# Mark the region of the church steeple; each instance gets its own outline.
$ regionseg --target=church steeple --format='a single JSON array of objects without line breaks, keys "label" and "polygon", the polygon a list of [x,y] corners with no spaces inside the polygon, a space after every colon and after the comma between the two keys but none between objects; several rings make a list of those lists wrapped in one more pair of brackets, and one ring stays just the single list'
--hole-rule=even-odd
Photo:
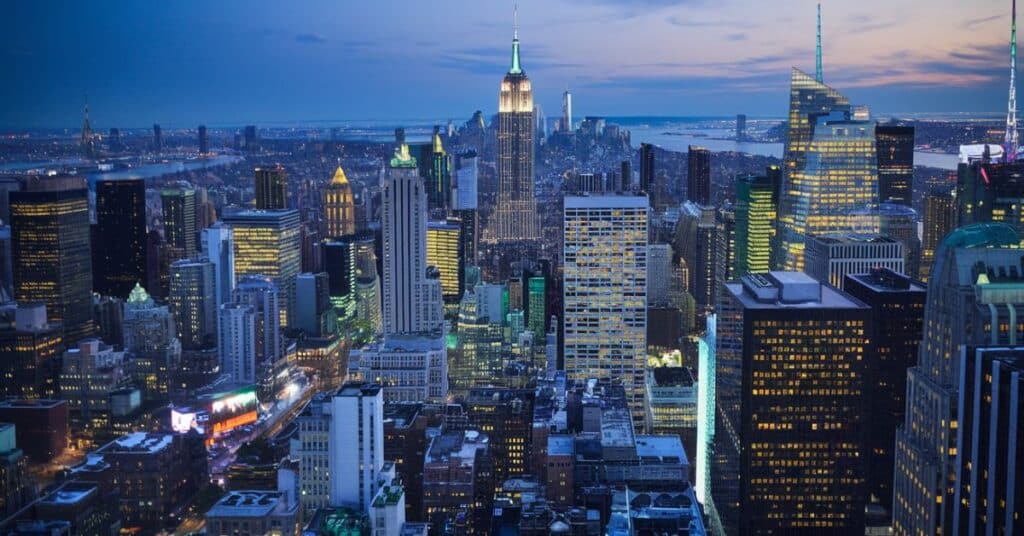
[{"label": "church steeple", "polygon": [[520,74],[523,72],[521,67],[520,58],[520,51],[518,33],[518,8],[516,4],[514,11],[514,36],[513,40],[512,63],[508,74]]}]

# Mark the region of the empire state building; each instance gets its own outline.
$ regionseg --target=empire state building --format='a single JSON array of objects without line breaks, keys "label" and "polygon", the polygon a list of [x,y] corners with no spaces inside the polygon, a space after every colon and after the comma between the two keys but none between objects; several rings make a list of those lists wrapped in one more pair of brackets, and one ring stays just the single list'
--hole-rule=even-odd
[{"label": "empire state building", "polygon": [[502,82],[499,97],[498,132],[498,200],[494,215],[493,235],[497,242],[511,242],[538,239],[538,230],[536,204],[534,189],[534,146],[535,118],[531,83],[521,66],[519,49],[518,30],[517,24],[514,35],[511,67]]}]

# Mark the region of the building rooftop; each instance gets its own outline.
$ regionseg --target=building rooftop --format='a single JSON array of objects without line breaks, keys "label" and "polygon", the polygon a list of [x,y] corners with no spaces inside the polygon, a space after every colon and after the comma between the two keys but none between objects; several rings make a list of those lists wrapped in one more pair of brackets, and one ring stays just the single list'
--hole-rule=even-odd
[{"label": "building rooftop", "polygon": [[247,491],[232,491],[223,496],[206,514],[207,517],[215,517],[219,518],[228,517],[253,518],[269,515],[283,502],[283,492],[269,491],[245,490]]},{"label": "building rooftop", "polygon": [[344,397],[360,397],[365,396],[370,397],[375,396],[381,392],[381,385],[376,384],[357,382],[349,382],[340,387],[335,396]]},{"label": "building rooftop", "polygon": [[170,446],[174,438],[174,434],[164,434],[141,432],[135,432],[126,435],[114,440],[97,450],[97,454],[118,453],[127,453],[150,454],[164,450]]},{"label": "building rooftop", "polygon": [[650,205],[646,195],[636,195],[628,192],[616,195],[605,193],[600,195],[584,196],[568,196],[564,198],[564,208],[568,209],[589,208],[646,208]]},{"label": "building rooftop", "polygon": [[40,504],[67,506],[74,506],[80,504],[92,495],[99,492],[96,485],[90,483],[80,482],[68,482],[56,490],[40,499]]},{"label": "building rooftop", "polygon": [[442,351],[445,347],[445,339],[443,335],[434,336],[427,334],[408,334],[406,335],[393,335],[385,337],[367,345],[363,349],[363,351],[375,351],[385,353],[400,353],[404,352],[417,353],[435,351]]},{"label": "building rooftop", "polygon": [[892,238],[881,234],[859,233],[847,232],[849,233],[838,233],[819,235],[812,235],[808,239],[830,245],[851,244],[878,243],[896,243],[899,241]]},{"label": "building rooftop", "polygon": [[637,456],[643,461],[659,461],[663,463],[675,463],[688,464],[688,458],[679,435],[669,434],[671,435],[641,435],[636,437],[636,446]]},{"label": "building rooftop", "polygon": [[921,284],[912,280],[909,276],[894,271],[888,268],[875,268],[866,274],[849,274],[845,277],[855,280],[874,291],[879,292],[926,292],[926,288]]},{"label": "building rooftop", "polygon": [[794,308],[811,309],[862,308],[866,306],[838,289],[819,282],[803,272],[782,272],[776,271],[765,274],[752,274],[741,277],[740,282],[726,283],[727,290],[731,293],[748,309],[771,309]]},{"label": "building rooftop", "polygon": [[68,404],[65,400],[47,399],[41,399],[23,400],[14,400],[0,401],[0,409],[48,409]]},{"label": "building rooftop", "polygon": [[573,456],[574,452],[574,437],[570,435],[552,435],[548,437],[548,455],[553,456]]},{"label": "building rooftop", "polygon": [[458,458],[465,464],[473,463],[478,450],[486,449],[489,442],[487,435],[474,430],[468,430],[464,432],[454,432],[444,433],[435,437],[431,443],[426,456],[425,463],[443,462],[453,458]]},{"label": "building rooftop", "polygon": [[695,382],[691,370],[687,367],[656,367],[651,369],[654,381],[654,385],[658,387],[688,387],[693,386]]}]

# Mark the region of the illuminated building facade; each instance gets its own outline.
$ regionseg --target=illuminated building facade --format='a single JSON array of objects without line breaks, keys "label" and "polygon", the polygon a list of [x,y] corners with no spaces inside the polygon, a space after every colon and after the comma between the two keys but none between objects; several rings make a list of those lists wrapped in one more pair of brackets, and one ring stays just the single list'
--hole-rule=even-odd
[{"label": "illuminated building facade", "polygon": [[65,344],[71,345],[94,332],[91,307],[92,271],[89,214],[86,185],[81,178],[55,178],[31,177],[24,182],[22,190],[9,192],[14,299],[20,303],[45,302],[49,322],[62,323]]},{"label": "illuminated building facade", "polygon": [[178,368],[181,358],[181,344],[177,337],[174,320],[168,307],[158,305],[140,285],[136,284],[125,303],[123,320],[124,350],[132,355],[129,371],[137,386],[142,389],[146,400],[165,400],[168,396],[172,373]]},{"label": "illuminated building facade", "polygon": [[233,303],[250,306],[254,315],[255,345],[254,349],[255,369],[255,380],[259,387],[260,400],[268,400],[276,393],[281,381],[281,373],[286,369],[286,345],[280,321],[283,302],[279,289],[270,279],[264,277],[248,276],[240,279],[233,295]]},{"label": "illuminated building facade", "polygon": [[288,206],[288,198],[286,172],[280,164],[270,168],[259,167],[254,170],[255,192],[255,209],[260,210],[286,210]]},{"label": "illuminated building facade", "polygon": [[648,200],[645,195],[633,196],[568,197],[564,199],[563,288],[564,320],[564,360],[566,373],[575,378],[618,378],[624,383],[635,423],[642,423],[647,342],[646,338],[647,322],[647,270]]},{"label": "illuminated building facade", "polygon": [[913,197],[914,151],[914,139],[915,131],[914,126],[876,125],[876,132],[879,190],[879,201],[897,204],[909,207],[912,203]]},{"label": "illuminated building facade", "polygon": [[215,301],[217,308],[230,301],[235,282],[235,265],[233,232],[231,228],[221,223],[217,223],[201,231],[202,257],[213,264],[214,270]]},{"label": "illuminated building facade", "polygon": [[546,277],[540,276],[530,277],[527,281],[527,327],[534,335],[534,341],[543,341],[546,335],[547,309],[546,305],[547,297],[547,281]]},{"label": "illuminated building facade", "polygon": [[1010,225],[1020,234],[1024,233],[1024,161],[1016,161],[1007,163],[986,161],[982,159],[965,161],[961,154],[961,162],[958,167],[956,196],[957,206],[957,226],[964,226],[974,223],[997,222]]},{"label": "illuminated building facade", "polygon": [[256,380],[256,314],[251,306],[239,303],[229,303],[222,306],[219,311],[218,351],[220,358],[220,367],[222,372],[230,377],[233,382],[240,384],[254,384]]},{"label": "illuminated building facade", "polygon": [[450,221],[444,222],[433,222],[428,222],[426,240],[426,261],[427,265],[436,267],[439,271],[443,298],[446,303],[457,303],[462,296],[465,262],[461,254],[461,229],[458,224]]},{"label": "illuminated building facade", "polygon": [[[790,102],[782,184],[780,196],[778,229],[779,233],[778,256],[779,266],[789,270],[802,270],[804,239],[807,234],[833,232],[847,228],[841,212],[846,208],[855,208],[872,201],[877,202],[877,169],[873,125],[863,124],[863,135],[849,148],[840,136],[832,140],[826,132],[815,142],[820,118],[826,118],[835,113],[849,117],[851,110],[849,100],[838,92],[798,69],[792,69]],[[850,181],[869,179],[837,166],[854,162],[874,170],[875,183],[874,198],[869,194],[866,201],[859,202],[851,187]],[[847,153],[855,150],[862,151],[857,155]],[[869,126],[872,130],[869,136],[866,130]],[[859,128],[853,134],[861,133]],[[828,171],[835,166],[835,172]]]},{"label": "illuminated building facade", "polygon": [[497,381],[501,378],[503,370],[502,347],[503,338],[501,317],[492,319],[485,311],[483,304],[484,296],[478,294],[476,288],[469,288],[461,298],[455,334],[455,346],[449,350],[449,387],[451,395],[455,397],[464,397],[472,387]]},{"label": "illuminated building facade", "polygon": [[650,144],[646,143],[641,143],[639,154],[640,161],[639,186],[639,192],[650,194],[652,186],[654,185],[656,168],[655,163],[654,147]]},{"label": "illuminated building facade", "polygon": [[688,149],[687,164],[687,200],[699,205],[708,205],[712,204],[711,185],[711,153],[707,148],[690,145]]},{"label": "illuminated building facade", "polygon": [[210,261],[203,259],[197,260],[183,259],[173,263],[170,268],[168,304],[173,315],[178,336],[183,348],[190,349],[208,348],[216,345],[217,329],[217,317],[218,305],[216,299],[215,267]]},{"label": "illuminated building facade", "polygon": [[698,322],[703,322],[703,318],[714,306],[716,282],[716,209],[711,205],[703,206],[687,200],[680,208],[680,215],[675,232],[675,250],[685,263],[688,269],[687,290],[697,303]]},{"label": "illuminated building facade", "polygon": [[716,410],[711,492],[717,515],[727,534],[803,533],[814,534],[863,534],[866,490],[865,464],[868,388],[864,361],[870,339],[870,309],[838,290],[796,271],[748,275],[726,285],[718,318],[716,364]]},{"label": "illuminated building facade", "polygon": [[957,414],[961,424],[957,431],[957,449],[956,486],[952,527],[955,534],[1018,534],[1023,530],[1021,514],[1024,509],[1024,469],[1019,462],[1022,453],[1021,432],[1024,428],[1024,400],[1020,395],[1024,385],[1024,347],[963,347],[960,357],[961,376],[958,386],[962,394],[958,401]]},{"label": "illuminated building facade", "polygon": [[874,386],[869,402],[868,457],[869,465],[867,487],[873,502],[883,507],[888,515],[892,510],[895,432],[904,419],[907,370],[916,363],[922,332],[926,292],[925,288],[907,276],[889,269],[873,269],[869,273],[858,275],[847,275],[844,290],[870,307],[872,311],[871,346],[867,356],[870,382]]},{"label": "illuminated building facade", "polygon": [[197,223],[196,204],[196,191],[191,188],[178,187],[161,190],[162,219],[164,235],[164,241],[168,247],[174,249],[173,258],[177,259],[191,257],[196,250]]},{"label": "illuminated building facade", "polygon": [[34,304],[18,304],[14,312],[14,322],[0,329],[0,355],[4,356],[0,361],[0,399],[38,399],[55,397],[58,388],[55,377],[63,344],[62,332],[59,325],[48,323],[45,305],[41,303]]},{"label": "illuminated building facade", "polygon": [[347,236],[355,233],[355,206],[352,188],[341,166],[339,166],[330,182],[324,189],[325,232],[323,237],[330,238]]},{"label": "illuminated building facade", "polygon": [[928,287],[923,336],[917,365],[908,370],[905,423],[896,431],[893,530],[898,535],[934,534],[953,534],[952,518],[957,433],[961,426],[956,413],[961,371],[960,349],[964,345],[1015,345],[1024,335],[1015,314],[1024,304],[1024,276],[1021,272],[1024,251],[1017,249],[1021,240],[1012,226],[990,223],[961,227],[947,236],[937,252]]},{"label": "illuminated building facade", "polygon": [[820,281],[841,289],[846,285],[846,275],[865,274],[876,268],[887,268],[899,273],[904,273],[904,254],[903,245],[900,241],[884,236],[874,234],[862,235],[849,233],[828,235],[811,236],[806,239],[805,260],[805,273]]},{"label": "illuminated building facade", "polygon": [[771,165],[764,176],[743,176],[736,182],[735,225],[735,259],[734,276],[740,276],[753,273],[766,273],[771,271],[776,233],[776,220],[781,182],[781,168]]},{"label": "illuminated building facade", "polygon": [[499,387],[477,387],[470,390],[465,400],[466,411],[470,426],[489,436],[491,453],[500,463],[495,464],[494,469],[495,482],[503,482],[507,479],[529,473],[534,404],[534,390]]},{"label": "illuminated building facade", "polygon": [[503,79],[499,95],[497,140],[498,144],[497,166],[498,178],[498,199],[492,215],[491,231],[495,240],[499,242],[514,242],[538,239],[539,234],[536,202],[534,188],[534,142],[535,122],[533,96],[531,82],[521,67],[517,26],[514,36],[511,68]]},{"label": "illuminated building facade", "polygon": [[922,251],[919,274],[922,281],[928,282],[937,250],[942,241],[956,226],[956,202],[951,192],[940,190],[934,190],[925,196],[923,202],[923,218]]},{"label": "illuminated building facade", "polygon": [[301,270],[301,232],[298,212],[294,210],[247,210],[223,216],[223,222],[233,231],[235,266],[235,274],[239,281],[245,276],[262,276],[271,278],[280,290],[282,297],[282,325],[287,327],[294,304],[294,293],[295,277]]},{"label": "illuminated building facade", "polygon": [[443,323],[443,309],[441,285],[439,279],[428,276],[427,250],[427,197],[422,179],[418,176],[416,160],[409,154],[407,145],[402,145],[391,160],[386,180],[382,188],[383,280],[383,329],[385,334],[403,334],[439,331]]},{"label": "illuminated building facade", "polygon": [[96,219],[94,239],[93,278],[93,291],[104,295],[125,298],[136,283],[147,281],[147,262],[146,253],[147,237],[145,184],[144,179],[126,179],[122,180],[101,180],[96,182]]},{"label": "illuminated building facade", "polygon": [[424,182],[427,194],[428,207],[432,210],[438,209],[443,210],[451,206],[451,158],[445,151],[439,129],[435,127],[429,144],[422,145],[418,161],[420,175]]},{"label": "illuminated building facade", "polygon": [[357,350],[352,351],[350,360],[359,363],[361,378],[379,384],[384,388],[384,399],[389,402],[436,402],[444,400],[448,393],[448,369],[446,340],[443,336],[394,335],[384,337]]},{"label": "illuminated building facade", "polygon": [[654,367],[648,369],[645,393],[646,429],[648,433],[656,435],[678,435],[688,455],[695,456],[697,443],[698,387],[691,371],[688,367]]}]

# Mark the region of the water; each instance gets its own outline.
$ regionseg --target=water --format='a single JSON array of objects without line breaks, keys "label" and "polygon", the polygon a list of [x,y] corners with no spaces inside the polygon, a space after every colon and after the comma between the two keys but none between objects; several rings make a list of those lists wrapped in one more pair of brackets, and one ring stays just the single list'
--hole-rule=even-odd
[{"label": "water", "polygon": [[90,173],[86,175],[90,183],[100,180],[109,180],[139,178],[145,179],[158,177],[179,172],[219,167],[242,161],[242,157],[234,155],[220,155],[212,158],[141,165],[133,168],[106,172],[100,172]]},{"label": "water", "polygon": [[[734,119],[730,118],[613,118],[609,118],[609,122],[613,122],[631,131],[631,139],[634,146],[644,143],[649,143],[675,152],[686,152],[689,145],[697,145],[705,147],[714,152],[732,151],[772,157],[781,159],[784,151],[783,143],[738,142],[730,138],[734,136]],[[951,154],[915,151],[915,165],[955,171],[958,164],[958,155]],[[748,119],[748,133],[754,134],[762,132],[779,123],[780,119]]]}]

